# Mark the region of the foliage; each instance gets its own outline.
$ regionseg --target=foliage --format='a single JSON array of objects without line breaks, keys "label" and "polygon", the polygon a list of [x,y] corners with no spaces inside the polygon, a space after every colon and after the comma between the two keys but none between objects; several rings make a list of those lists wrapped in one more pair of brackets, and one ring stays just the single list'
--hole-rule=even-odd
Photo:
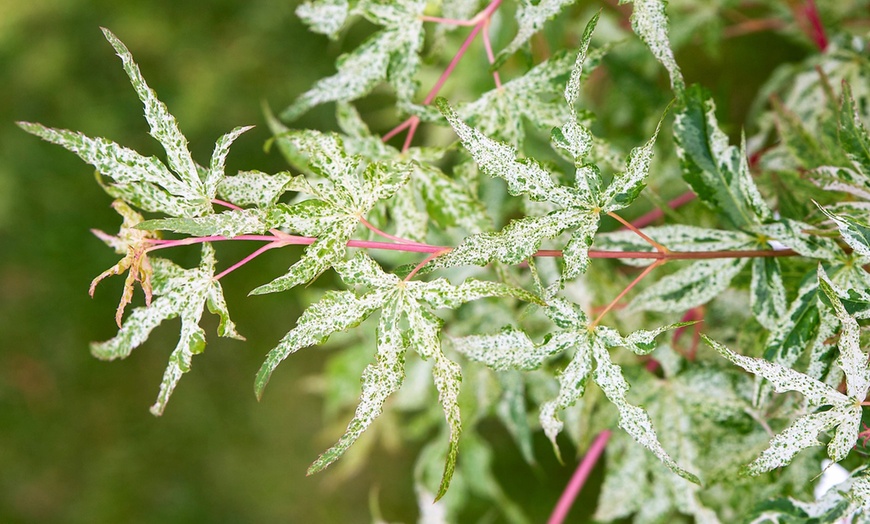
[{"label": "foliage", "polygon": [[[446,433],[423,449],[415,476],[423,520],[460,520],[468,493],[496,503],[507,520],[523,522],[523,511],[508,500],[491,471],[491,452],[478,427],[492,414],[503,422],[527,461],[534,462],[533,434],[541,429],[559,454],[562,431],[576,448],[587,445],[595,431],[620,427],[610,448],[596,518],[609,521],[632,515],[639,522],[657,522],[681,513],[704,523],[746,518],[758,523],[869,517],[870,501],[861,450],[870,434],[863,421],[870,374],[861,323],[870,317],[870,178],[866,38],[843,34],[828,42],[812,2],[806,2],[811,40],[820,48],[807,61],[775,76],[763,90],[772,100],[758,112],[758,124],[734,142],[720,123],[710,86],[687,84],[670,41],[669,9],[662,0],[634,0],[628,21],[635,36],[593,44],[600,21],[621,15],[618,9],[589,13],[577,45],[524,68],[518,55],[551,19],[570,16],[566,0],[520,1],[514,7],[516,31],[497,54],[492,50],[494,17],[503,15],[502,2],[310,0],[297,10],[311,30],[337,39],[360,17],[379,28],[337,59],[334,74],[316,82],[276,118],[266,111],[274,143],[292,166],[291,172],[225,174],[230,145],[250,127],[238,127],[218,139],[207,168],[195,162],[173,116],[145,81],[128,48],[104,28],[142,104],[151,135],[166,151],[162,161],[105,139],[21,121],[21,129],[70,150],[92,166],[124,221],[117,236],[94,232],[124,258],[94,279],[91,290],[105,277],[128,273],[116,315],[118,335],[91,347],[98,359],[127,358],[165,319],[181,318],[179,341],[171,354],[152,413],[159,416],[206,340],[201,324],[205,306],[219,317],[218,335],[242,339],[230,318],[220,279],[265,251],[298,244],[308,247],[286,273],[252,290],[251,295],[296,290],[333,272],[344,284],[311,303],[266,357],[253,386],[259,399],[277,367],[299,349],[325,344],[333,334],[354,330],[370,355],[359,377],[350,377],[343,366],[329,380],[361,381],[359,400],[343,435],[309,467],[312,474],[336,462],[390,408],[407,412],[403,426],[412,441]],[[669,88],[660,105],[639,103],[646,120],[637,124],[629,144],[600,132],[585,92],[611,52],[638,42]],[[636,226],[623,218],[673,184],[684,184],[700,202],[693,219],[657,227]],[[384,134],[375,131],[352,103],[385,92],[406,120]],[[459,88],[444,83],[479,33],[490,65]],[[823,442],[831,464],[848,469],[835,490],[807,499]],[[290,128],[294,119],[325,103],[335,103],[339,132]],[[231,240],[264,243],[251,255],[217,273],[216,244]],[[200,263],[189,270],[153,252],[190,244],[200,245]],[[427,23],[473,27],[449,64],[442,53],[457,38],[448,27],[428,31]],[[441,59],[447,67],[421,103],[417,102],[423,71]],[[138,281],[146,302],[123,317]],[[615,308],[636,285],[653,277],[622,311]],[[431,132],[424,146],[412,146],[420,125]],[[694,332],[690,349],[679,348],[686,330]],[[677,6],[675,16],[693,16],[690,4]],[[594,262],[602,258],[620,259],[625,267]],[[686,264],[662,277],[660,266]],[[791,187],[768,180],[806,180]],[[659,144],[670,131],[674,148]],[[388,143],[405,132],[401,148]],[[377,310],[377,327],[365,329]],[[496,88],[481,93],[484,80]],[[697,347],[701,337],[713,351]],[[516,77],[502,84],[501,72]]]}]

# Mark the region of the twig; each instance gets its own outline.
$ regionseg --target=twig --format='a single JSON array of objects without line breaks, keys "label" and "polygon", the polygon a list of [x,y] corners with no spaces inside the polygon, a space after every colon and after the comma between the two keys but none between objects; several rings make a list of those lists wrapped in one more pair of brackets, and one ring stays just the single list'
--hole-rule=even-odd
[{"label": "twig", "polygon": [[563,492],[557,504],[548,520],[548,524],[562,524],[566,519],[575,500],[598,461],[604,450],[611,435],[611,430],[605,430],[598,434]]}]

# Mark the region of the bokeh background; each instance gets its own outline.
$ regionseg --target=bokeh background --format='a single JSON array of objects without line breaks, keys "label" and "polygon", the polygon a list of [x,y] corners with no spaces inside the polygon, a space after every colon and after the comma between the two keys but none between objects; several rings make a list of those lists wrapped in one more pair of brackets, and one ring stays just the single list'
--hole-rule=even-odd
[{"label": "bokeh background", "polygon": [[[280,110],[318,78],[331,73],[339,45],[307,32],[293,14],[297,2],[284,0],[167,0],[120,2],[113,0],[0,0],[0,522],[370,522],[370,499],[374,490],[385,519],[412,522],[417,514],[410,476],[417,449],[374,450],[369,466],[341,481],[330,471],[306,479],[306,466],[336,437],[336,427],[322,418],[322,403],[309,386],[330,350],[302,351],[280,369],[261,404],[252,395],[252,379],[265,354],[288,329],[308,300],[299,293],[246,298],[247,291],[284,271],[293,261],[294,252],[272,252],[224,280],[231,312],[247,343],[211,338],[205,355],[196,358],[161,419],[148,414],[177,332],[174,321],[158,329],[149,342],[124,361],[104,363],[89,356],[88,342],[114,336],[113,313],[122,288],[119,276],[103,282],[92,300],[86,293],[91,279],[118,259],[88,229],[116,232],[120,221],[93,177],[93,170],[70,153],[21,132],[13,123],[21,119],[107,137],[146,154],[163,154],[148,134],[140,105],[99,26],[109,27],[129,46],[148,81],[178,119],[196,159],[208,159],[216,138],[237,125],[258,124],[232,147],[227,172],[248,168],[271,172],[287,168],[279,154],[262,150],[269,136],[260,108],[263,100]],[[763,34],[733,40],[711,56],[700,47],[679,57],[690,80],[702,79],[716,91],[726,124],[736,133],[754,93],[776,63],[802,58],[809,50],[789,39]],[[546,443],[539,442],[540,467],[533,471],[524,465],[503,430],[493,426],[490,436],[499,459],[496,468],[507,489],[536,521],[544,520],[573,469],[556,465]],[[329,111],[314,111],[297,122],[297,126],[320,127]],[[226,246],[220,254],[225,263],[246,255],[245,247]],[[593,498],[574,516],[589,515]],[[181,264],[196,253],[177,252]]]}]

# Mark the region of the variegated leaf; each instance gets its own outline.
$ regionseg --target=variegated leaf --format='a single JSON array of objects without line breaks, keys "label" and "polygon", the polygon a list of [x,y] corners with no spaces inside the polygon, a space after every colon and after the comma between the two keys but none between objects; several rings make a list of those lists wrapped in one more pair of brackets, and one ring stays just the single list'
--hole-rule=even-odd
[{"label": "variegated leaf", "polygon": [[536,33],[542,29],[546,21],[554,17],[567,5],[573,4],[576,0],[520,0],[516,13],[518,28],[517,33],[513,39],[496,57],[493,67],[498,68],[512,55],[517,51]]},{"label": "variegated leaf", "polygon": [[870,256],[870,224],[856,218],[844,215],[837,215],[820,206],[816,203],[817,207],[831,220],[835,223],[843,239],[857,254],[865,257]]},{"label": "variegated leaf", "polygon": [[237,205],[242,206],[254,205],[258,207],[269,207],[275,205],[280,197],[287,191],[299,191],[308,193],[312,191],[302,175],[294,176],[287,172],[282,172],[271,175],[257,171],[245,171],[233,176],[222,179],[218,185],[217,192],[221,197]]},{"label": "variegated leaf", "polygon": [[772,219],[772,214],[759,192],[749,170],[744,145],[740,147],[730,146],[727,137],[719,128],[715,113],[715,105],[710,95],[698,86],[692,86],[686,92],[682,107],[678,113],[674,125],[674,134],[678,146],[677,151],[680,158],[684,177],[702,201],[725,216],[737,227],[752,226]]},{"label": "variegated leaf", "polygon": [[697,261],[672,274],[665,276],[644,290],[633,299],[629,307],[635,311],[646,310],[668,312],[681,312],[706,303],[718,295],[728,287],[731,281],[747,263],[747,259],[713,259]]}]

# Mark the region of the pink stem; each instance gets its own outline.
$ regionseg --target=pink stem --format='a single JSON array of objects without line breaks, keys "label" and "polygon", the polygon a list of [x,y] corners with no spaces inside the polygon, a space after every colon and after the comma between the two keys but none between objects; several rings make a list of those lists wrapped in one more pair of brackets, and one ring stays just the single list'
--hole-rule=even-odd
[{"label": "pink stem", "polygon": [[[664,216],[664,212],[660,209],[655,209],[632,221],[632,225],[638,228],[644,227],[656,221]],[[668,202],[668,207],[672,209],[676,209],[695,199],[696,197],[695,192],[689,191]]]},{"label": "pink stem", "polygon": [[241,267],[249,262],[261,254],[269,250],[282,246],[281,242],[272,242],[261,247],[235,264],[226,269],[214,277],[214,280],[219,280],[228,274]]},{"label": "pink stem", "polygon": [[548,524],[562,524],[566,519],[575,500],[604,450],[611,435],[611,430],[605,430],[598,434],[569,482],[561,496],[548,521]]},{"label": "pink stem", "polygon": [[421,243],[407,239],[395,236],[388,233],[382,231],[373,225],[363,217],[360,218],[361,223],[367,228],[376,234],[383,237],[394,241],[399,243],[406,244],[419,244]]},{"label": "pink stem", "polygon": [[234,204],[221,200],[216,199],[212,199],[212,203],[226,207],[230,209],[237,210],[241,210],[242,208]]},{"label": "pink stem", "polygon": [[[483,41],[489,63],[494,65],[495,59],[490,39],[489,32],[490,19],[486,19],[483,28]],[[493,71],[493,78],[497,89],[501,90],[502,86],[498,71]]]},{"label": "pink stem", "polygon": [[810,36],[821,51],[825,51],[828,45],[828,40],[816,6],[814,0],[807,0],[804,8],[804,12],[811,26],[812,30]]},{"label": "pink stem", "polygon": [[409,127],[412,123],[413,117],[411,117],[406,120],[385,134],[382,138],[383,143],[388,141],[402,131]]},{"label": "pink stem", "polygon": [[444,24],[462,26],[471,26],[476,24],[478,22],[474,19],[468,20],[460,20],[429,16],[419,16],[420,20],[427,22],[441,23]]},{"label": "pink stem", "polygon": [[418,116],[413,116],[410,120],[410,126],[405,140],[402,148],[402,152],[407,152],[410,148],[411,144],[417,128],[419,124],[420,120]]}]

